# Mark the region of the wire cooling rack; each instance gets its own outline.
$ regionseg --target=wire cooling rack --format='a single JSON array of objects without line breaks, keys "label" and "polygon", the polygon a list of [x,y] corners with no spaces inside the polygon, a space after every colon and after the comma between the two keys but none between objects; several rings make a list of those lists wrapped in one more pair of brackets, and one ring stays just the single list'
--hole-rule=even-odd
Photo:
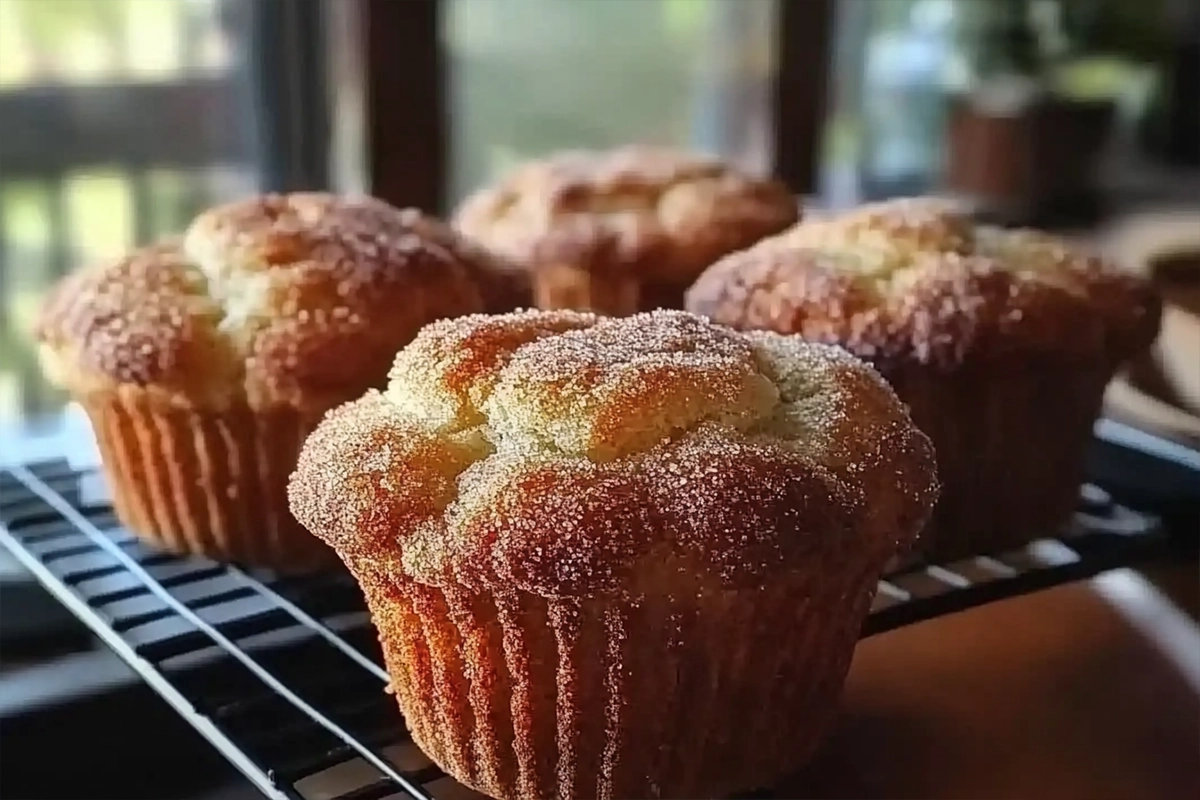
[{"label": "wire cooling rack", "polygon": [[[268,797],[298,800],[459,800],[481,797],[444,774],[408,740],[394,700],[383,691],[387,682],[371,625],[354,580],[338,571],[296,579],[155,552],[143,546],[117,522],[98,473],[77,471],[64,460],[0,468],[0,541],[62,602],[201,732]],[[976,557],[949,564],[913,566],[882,580],[864,636],[1091,575],[1122,565],[1160,540],[1157,520],[1116,504],[1102,489],[1084,486],[1075,520],[1062,534],[1005,554]]]}]

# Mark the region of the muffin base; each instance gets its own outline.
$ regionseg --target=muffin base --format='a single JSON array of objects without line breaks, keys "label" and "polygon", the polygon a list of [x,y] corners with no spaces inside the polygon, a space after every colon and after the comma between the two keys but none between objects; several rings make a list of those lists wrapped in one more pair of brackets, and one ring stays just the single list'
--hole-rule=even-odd
[{"label": "muffin base", "polygon": [[534,301],[538,308],[545,310],[565,309],[592,312],[613,316],[627,316],[643,311],[659,309],[683,309],[684,295],[691,282],[643,281],[631,275],[596,272],[570,264],[543,265],[536,270],[533,283]]},{"label": "muffin base", "polygon": [[882,372],[909,408],[913,422],[934,442],[942,491],[930,520],[907,559],[893,562],[892,568],[919,558],[942,561],[1014,548],[1042,537],[1057,535],[1070,520],[1077,505],[1086,453],[1113,368],[1106,364],[1076,365],[1031,361],[1012,370],[966,364],[952,375],[914,366]]},{"label": "muffin base", "polygon": [[831,580],[830,575],[764,590],[727,591],[682,601],[549,599],[527,594],[473,595],[415,584],[395,585],[381,567],[362,561],[349,564],[361,582],[379,634],[392,685],[415,742],[432,760],[465,785],[496,798],[671,798],[720,797],[777,783],[806,763],[833,718],[854,647],[874,593],[879,568]]},{"label": "muffin base", "polygon": [[254,410],[242,405],[216,411],[187,407],[131,386],[93,395],[81,401],[95,432],[116,514],[123,524],[145,541],[167,551],[290,571],[304,571],[334,562],[334,552],[295,521],[287,506],[286,483],[305,437],[318,420],[292,409]]}]

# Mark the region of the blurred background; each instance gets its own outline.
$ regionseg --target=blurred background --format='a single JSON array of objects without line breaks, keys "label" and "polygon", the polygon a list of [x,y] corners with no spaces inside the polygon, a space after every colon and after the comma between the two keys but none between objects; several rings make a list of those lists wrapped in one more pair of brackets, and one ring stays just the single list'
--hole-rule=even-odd
[{"label": "blurred background", "polygon": [[0,0],[0,423],[56,409],[63,399],[41,381],[25,334],[47,284],[79,263],[101,258],[180,227],[204,205],[260,188],[332,187],[373,191],[392,201],[442,211],[515,161],[568,146],[603,146],[638,140],[696,146],[778,175],[827,206],[927,190],[957,195],[1008,221],[1087,229],[1140,206],[1195,202],[1200,188],[1198,4],[1184,0],[442,0],[398,3],[368,0]]},{"label": "blurred background", "polygon": [[[1200,448],[1200,2],[1196,0],[0,0],[0,452],[5,429],[56,416],[65,399],[42,380],[28,332],[49,285],[72,269],[180,229],[205,206],[259,190],[330,189],[371,192],[393,203],[442,213],[518,161],[567,147],[603,147],[638,141],[699,148],[783,179],[806,204],[828,207],[915,193],[944,194],[1003,224],[1043,226],[1103,247],[1120,259],[1180,277],[1178,300],[1155,353],[1111,386],[1105,413],[1157,420],[1147,428]],[[199,788],[234,782],[231,768],[0,552],[0,714],[8,780],[47,790],[40,796],[77,796],[111,784],[122,797],[200,797]],[[1192,567],[1185,565],[1183,604],[1195,617],[1200,601]],[[53,753],[71,753],[70,771],[44,767]],[[142,736],[111,736],[113,714]],[[210,800],[258,796],[245,789]],[[128,780],[131,762],[145,792]]]}]

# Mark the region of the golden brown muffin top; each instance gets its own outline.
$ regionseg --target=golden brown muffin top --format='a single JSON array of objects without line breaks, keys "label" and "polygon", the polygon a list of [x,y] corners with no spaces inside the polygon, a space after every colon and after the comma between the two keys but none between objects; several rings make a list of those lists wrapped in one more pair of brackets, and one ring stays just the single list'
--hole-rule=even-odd
[{"label": "golden brown muffin top", "polygon": [[279,403],[319,409],[359,395],[371,385],[382,385],[393,356],[427,321],[484,310],[495,261],[442,224],[414,210],[399,210],[375,198],[302,193],[256,197],[209,209],[194,220],[181,239],[156,244],[115,261],[83,269],[65,278],[49,296],[36,329],[50,377],[79,393],[127,384],[153,388],[188,403],[221,406],[244,399],[257,407]]},{"label": "golden brown muffin top", "polygon": [[932,447],[878,373],[843,350],[770,333],[741,334],[685,312],[661,311],[614,319],[567,311],[535,311],[497,316],[475,315],[429,325],[396,358],[389,387],[332,411],[307,442],[290,482],[293,515],[353,565],[367,561],[398,579],[469,590],[526,591],[546,596],[686,594],[735,586],[756,586],[772,576],[837,559],[849,569],[877,567],[917,534],[937,494]]},{"label": "golden brown muffin top", "polygon": [[1117,363],[1149,345],[1157,334],[1161,305],[1149,285],[1047,234],[982,225],[945,203],[929,198],[907,198],[862,206],[844,213],[807,220],[751,248],[719,260],[698,279],[687,295],[687,308],[737,328],[774,330],[841,345],[885,370],[913,361],[953,369],[970,357],[1037,353],[1072,356],[1101,356]]},{"label": "golden brown muffin top", "polygon": [[717,258],[780,231],[798,219],[798,201],[781,183],[751,176],[716,158],[657,147],[631,145],[608,151],[570,151],[521,166],[495,186],[478,191],[461,205],[453,221],[462,232],[533,270],[542,265],[569,264],[595,272],[633,271],[651,280],[690,281]]}]

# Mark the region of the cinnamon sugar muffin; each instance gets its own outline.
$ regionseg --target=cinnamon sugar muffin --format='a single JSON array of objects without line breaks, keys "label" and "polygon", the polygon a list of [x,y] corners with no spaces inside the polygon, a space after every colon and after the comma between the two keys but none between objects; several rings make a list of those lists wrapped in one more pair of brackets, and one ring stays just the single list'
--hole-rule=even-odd
[{"label": "cinnamon sugar muffin", "polygon": [[85,409],[95,430],[118,516],[133,530],[168,549],[249,563],[301,569],[333,555],[295,523],[286,506],[286,482],[303,439],[327,409],[384,383],[395,352],[428,321],[485,310],[495,264],[441,223],[370,198],[341,198],[321,193],[258,197],[214,208],[197,217],[181,240],[159,243],[113,262],[82,269],[63,280],[49,296],[36,330],[48,376],[68,389]]},{"label": "cinnamon sugar muffin", "polygon": [[713,797],[770,784],[806,760],[834,712],[851,654],[884,564],[922,526],[936,494],[932,448],[878,374],[842,350],[769,333],[741,334],[677,310],[608,319],[566,311],[471,316],[427,326],[397,357],[389,387],[333,411],[307,441],[289,487],[296,517],[337,551],[364,588],[396,693],[418,746],[455,778],[496,798]]},{"label": "cinnamon sugar muffin", "polygon": [[528,269],[537,307],[549,309],[566,308],[620,315],[658,308],[681,308],[684,291],[707,266],[723,255],[743,248],[796,222],[799,202],[781,183],[753,177],[716,158],[646,146],[628,146],[605,152],[569,151],[520,167],[494,187],[484,189],[467,199],[456,214],[455,223],[462,232]]},{"label": "cinnamon sugar muffin", "polygon": [[808,340],[836,343],[874,364],[909,406],[913,419],[935,444],[943,488],[937,509],[917,548],[930,558],[947,559],[1010,547],[1055,532],[1072,515],[1083,470],[1083,460],[1105,387],[1120,363],[1151,345],[1159,326],[1160,304],[1149,286],[1043,233],[988,228],[932,199],[912,198],[875,204],[800,225],[713,265],[688,293],[687,308],[734,327],[802,334]]}]

